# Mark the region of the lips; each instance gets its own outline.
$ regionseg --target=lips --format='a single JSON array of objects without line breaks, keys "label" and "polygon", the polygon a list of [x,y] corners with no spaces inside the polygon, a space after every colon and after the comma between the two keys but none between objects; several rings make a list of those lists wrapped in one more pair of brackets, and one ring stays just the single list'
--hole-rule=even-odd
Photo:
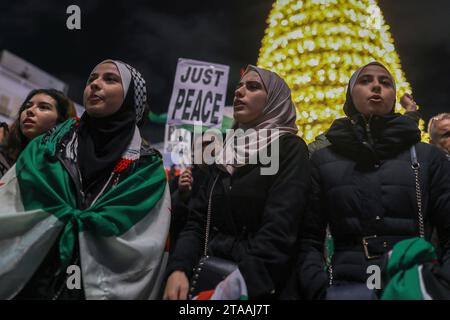
[{"label": "lips", "polygon": [[370,96],[368,100],[374,102],[382,102],[383,100],[383,99],[380,95],[376,94],[371,96]]},{"label": "lips", "polygon": [[30,118],[26,118],[23,122],[24,126],[26,124],[35,124],[35,121]]},{"label": "lips", "polygon": [[95,94],[91,94],[88,98],[88,101],[92,103],[96,103],[104,100],[103,99],[103,98]]},{"label": "lips", "polygon": [[233,104],[234,110],[239,110],[245,107],[247,105],[244,102],[238,99],[236,99]]}]

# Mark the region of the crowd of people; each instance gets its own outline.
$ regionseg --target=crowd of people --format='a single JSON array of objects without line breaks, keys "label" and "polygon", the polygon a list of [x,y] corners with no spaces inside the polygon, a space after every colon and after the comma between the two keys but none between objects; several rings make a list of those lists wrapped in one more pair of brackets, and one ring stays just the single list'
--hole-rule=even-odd
[{"label": "crowd of people", "polygon": [[[222,300],[257,299],[366,300],[389,299],[450,299],[450,113],[439,114],[429,121],[430,143],[421,142],[420,114],[411,95],[405,94],[401,99],[405,114],[395,113],[397,89],[394,77],[383,64],[376,61],[360,67],[349,80],[343,109],[345,116],[334,121],[329,129],[308,146],[297,134],[296,111],[288,84],[275,72],[249,65],[243,74],[234,92],[234,129],[212,155],[221,160],[231,153],[241,155],[240,161],[218,161],[214,164],[196,163],[186,168],[178,177],[166,176],[161,156],[139,133],[148,111],[146,83],[138,70],[119,60],[104,60],[94,67],[87,80],[83,98],[85,110],[80,119],[76,118],[73,103],[62,93],[53,89],[34,90],[26,97],[12,126],[2,124],[0,133],[0,299],[207,299]],[[276,144],[279,166],[273,174],[261,174],[268,163],[250,161]],[[200,142],[203,148],[216,144],[215,140],[205,134]],[[374,266],[380,270],[380,280],[370,278]],[[215,276],[205,272],[214,264]],[[217,271],[227,265],[227,272]]]}]

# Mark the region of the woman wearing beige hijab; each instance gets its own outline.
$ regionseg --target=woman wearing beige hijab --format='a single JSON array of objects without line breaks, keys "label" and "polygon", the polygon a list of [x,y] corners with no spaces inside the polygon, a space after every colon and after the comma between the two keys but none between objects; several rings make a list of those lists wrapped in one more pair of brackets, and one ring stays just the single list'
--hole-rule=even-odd
[{"label": "woman wearing beige hijab", "polygon": [[[209,166],[210,178],[193,202],[187,224],[181,233],[169,262],[167,273],[169,275],[164,294],[164,299],[187,299],[189,295],[189,283],[195,283],[196,279],[192,279],[193,271],[202,255],[206,237],[207,220],[210,224],[206,254],[235,262],[238,267],[216,287],[211,287],[210,299],[268,299],[283,298],[289,276],[292,272],[298,226],[305,206],[309,182],[308,152],[304,141],[297,136],[295,109],[288,86],[276,73],[249,65],[235,91],[234,108],[235,132],[227,135],[222,152],[218,152],[215,165]],[[270,164],[262,164],[261,155],[271,149]],[[207,219],[209,199],[211,211],[210,219]]]}]

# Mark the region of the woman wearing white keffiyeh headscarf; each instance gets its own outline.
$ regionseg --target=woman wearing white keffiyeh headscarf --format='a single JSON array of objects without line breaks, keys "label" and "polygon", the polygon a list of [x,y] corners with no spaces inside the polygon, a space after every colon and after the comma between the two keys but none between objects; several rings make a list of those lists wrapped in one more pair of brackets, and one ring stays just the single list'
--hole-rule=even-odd
[{"label": "woman wearing white keffiyeh headscarf", "polygon": [[157,297],[162,273],[165,267],[164,252],[170,221],[170,198],[161,157],[159,153],[148,146],[141,137],[138,126],[143,116],[146,103],[145,81],[137,70],[123,62],[106,59],[95,67],[88,78],[84,93],[84,104],[86,111],[79,121],[69,120],[44,135],[33,140],[21,154],[15,166],[2,179],[0,186],[0,248],[2,255],[0,262],[0,298],[35,299],[145,299]]}]

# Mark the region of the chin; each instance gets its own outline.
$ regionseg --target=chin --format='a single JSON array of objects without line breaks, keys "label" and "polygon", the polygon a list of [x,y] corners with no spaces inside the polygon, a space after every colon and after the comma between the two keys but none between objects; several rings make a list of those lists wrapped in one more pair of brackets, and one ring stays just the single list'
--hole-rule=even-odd
[{"label": "chin", "polygon": [[239,122],[239,123],[242,122],[242,117],[238,114],[234,113],[233,116],[234,121]]},{"label": "chin", "polygon": [[89,116],[93,117],[98,118],[103,116],[102,111],[95,107],[87,107],[86,110]]},{"label": "chin", "polygon": [[32,131],[22,131],[22,134],[29,140],[30,140],[40,134],[38,134]]},{"label": "chin", "polygon": [[374,111],[373,114],[379,116],[386,116],[390,114],[391,112],[391,110],[386,110],[388,111]]}]

